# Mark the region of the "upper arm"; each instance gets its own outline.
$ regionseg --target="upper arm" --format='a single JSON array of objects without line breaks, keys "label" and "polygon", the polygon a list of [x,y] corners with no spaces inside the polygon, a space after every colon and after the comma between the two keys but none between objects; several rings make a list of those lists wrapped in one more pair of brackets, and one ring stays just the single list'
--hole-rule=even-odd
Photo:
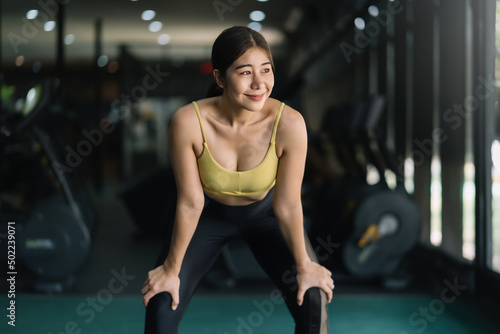
[{"label": "upper arm", "polygon": [[307,150],[307,134],[305,122],[301,114],[292,108],[287,107],[284,111],[278,127],[277,140],[281,149],[281,155],[279,164],[273,205],[277,211],[301,207],[301,190],[304,173]]},{"label": "upper arm", "polygon": [[193,124],[199,123],[198,122],[195,112],[192,106],[188,105],[177,110],[173,116],[172,119],[168,136],[168,143],[170,159],[174,173],[177,189],[177,203],[201,210],[204,204],[204,199],[203,190],[199,175],[196,155],[194,149],[195,141],[198,138],[193,130]]}]

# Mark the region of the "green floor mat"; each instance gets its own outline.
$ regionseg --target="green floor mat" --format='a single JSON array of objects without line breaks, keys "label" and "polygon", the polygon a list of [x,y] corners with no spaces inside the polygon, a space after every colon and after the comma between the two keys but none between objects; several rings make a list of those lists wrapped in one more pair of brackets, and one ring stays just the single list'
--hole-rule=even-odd
[{"label": "green floor mat", "polygon": [[[470,333],[497,333],[499,327],[480,304],[471,298],[461,297],[449,303],[431,296],[336,296],[328,309],[331,334],[346,333],[350,334],[373,333],[395,334],[432,333],[451,333],[455,334]],[[144,312],[141,296],[133,297],[115,296],[105,291],[93,296],[62,296],[50,297],[34,295],[16,295],[15,327],[8,325],[7,309],[9,301],[5,298],[0,300],[4,314],[0,333],[54,334],[138,334],[143,332]],[[277,300],[265,295],[253,296],[244,296],[238,297],[194,296],[181,325],[180,334],[293,334],[293,321],[282,300]]]}]

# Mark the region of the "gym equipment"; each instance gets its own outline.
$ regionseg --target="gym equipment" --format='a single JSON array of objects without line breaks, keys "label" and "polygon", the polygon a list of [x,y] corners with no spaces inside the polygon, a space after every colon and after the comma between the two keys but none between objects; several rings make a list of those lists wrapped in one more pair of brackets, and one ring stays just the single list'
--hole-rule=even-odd
[{"label": "gym equipment", "polygon": [[[379,174],[380,179],[384,184],[386,188],[367,196],[359,205],[353,221],[354,231],[346,243],[343,255],[346,266],[350,272],[358,276],[368,278],[377,276],[386,277],[394,272],[404,256],[417,242],[420,236],[421,226],[421,217],[420,212],[416,204],[411,198],[404,187],[403,178],[394,159],[389,150],[378,126],[379,120],[385,105],[385,98],[379,96],[374,99],[373,108],[367,115],[364,131],[364,146]],[[391,171],[396,178],[396,185],[394,189],[390,189],[385,178],[385,170]]]},{"label": "gym equipment", "polygon": [[[332,241],[342,245],[325,264],[336,269],[339,261],[351,275],[362,279],[387,278],[394,274],[406,253],[414,246],[420,236],[421,220],[419,209],[404,188],[403,179],[392,156],[387,147],[378,125],[382,114],[385,109],[385,96],[375,96],[369,104],[359,103],[350,115],[350,118],[336,125],[336,133],[331,136],[334,145],[336,145],[340,160],[344,163],[348,173],[342,187],[330,191],[322,205],[329,201],[335,201],[337,209],[327,218],[331,227],[324,232],[330,235]],[[366,182],[366,170],[368,165],[373,165],[378,173],[379,181],[373,185]],[[396,176],[396,184],[392,189],[385,178],[388,170]]]},{"label": "gym equipment", "polygon": [[22,113],[2,112],[0,123],[0,140],[3,154],[2,183],[4,187],[0,196],[0,206],[3,224],[12,218],[16,223],[16,248],[18,259],[36,276],[33,285],[35,290],[43,292],[60,292],[73,283],[75,272],[80,269],[87,259],[91,250],[91,238],[97,226],[97,213],[76,169],[64,173],[57,165],[63,161],[54,130],[48,133],[44,128],[45,123],[54,122],[55,117],[51,100],[55,87],[55,82],[49,79],[36,85],[28,91]]},{"label": "gym equipment", "polygon": [[[366,101],[360,100],[351,108],[344,107],[338,108],[330,108],[325,115],[323,131],[329,134],[327,139],[335,149],[336,157],[345,170],[344,177],[335,184],[326,186],[318,195],[317,207],[311,237],[313,244],[318,238],[324,239],[325,235],[334,243],[343,245],[353,230],[352,221],[357,208],[362,199],[371,194],[386,188],[385,184],[381,182],[374,184],[367,184],[367,171],[368,161],[362,136],[365,118],[370,104]],[[325,266],[337,269],[344,266],[342,257],[343,247],[339,247],[322,262]]]}]

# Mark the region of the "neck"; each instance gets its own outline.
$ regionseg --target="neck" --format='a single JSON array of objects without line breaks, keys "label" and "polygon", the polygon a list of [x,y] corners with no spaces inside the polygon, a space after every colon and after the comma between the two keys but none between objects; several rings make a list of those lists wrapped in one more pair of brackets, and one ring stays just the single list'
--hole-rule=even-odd
[{"label": "neck", "polygon": [[224,95],[222,95],[218,102],[218,108],[220,112],[221,120],[226,123],[233,127],[236,126],[245,126],[254,121],[256,117],[258,117],[259,113],[253,112],[246,109],[235,103],[228,98]]}]

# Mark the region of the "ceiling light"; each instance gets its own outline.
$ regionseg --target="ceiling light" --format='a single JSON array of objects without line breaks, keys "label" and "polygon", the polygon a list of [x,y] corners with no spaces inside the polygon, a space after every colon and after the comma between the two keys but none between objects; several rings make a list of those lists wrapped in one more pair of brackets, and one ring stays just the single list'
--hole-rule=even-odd
[{"label": "ceiling light", "polygon": [[101,55],[97,60],[97,64],[99,67],[103,67],[107,65],[108,61],[108,57],[105,55]]},{"label": "ceiling light", "polygon": [[358,30],[364,30],[365,28],[365,23],[364,19],[363,19],[359,17],[357,17],[354,22],[355,26]]},{"label": "ceiling light", "polygon": [[377,6],[373,5],[371,5],[370,7],[369,5],[368,12],[371,16],[376,17],[379,15],[379,10]]},{"label": "ceiling light", "polygon": [[264,20],[266,16],[264,12],[260,11],[257,10],[250,13],[250,17],[252,21],[254,21],[259,22]]},{"label": "ceiling light", "polygon": [[30,10],[29,10],[26,15],[26,18],[30,20],[35,19],[38,15],[38,10],[34,9]]},{"label": "ceiling light", "polygon": [[159,45],[165,45],[169,43],[170,41],[170,35],[166,34],[162,34],[160,35],[159,35],[157,40]]},{"label": "ceiling light", "polygon": [[158,32],[162,27],[162,23],[159,21],[152,21],[149,26],[149,30],[152,32]]},{"label": "ceiling light", "polygon": [[50,31],[54,30],[55,26],[56,26],[56,22],[54,21],[47,21],[44,25],[44,29],[46,32],[50,32]]},{"label": "ceiling light", "polygon": [[256,0],[259,2],[267,2],[269,0]]},{"label": "ceiling light", "polygon": [[256,31],[261,31],[262,29],[262,24],[261,24],[257,22],[252,22],[248,24],[248,28],[250,28]]},{"label": "ceiling light", "polygon": [[73,34],[69,34],[65,36],[64,41],[65,45],[69,45],[73,43],[75,39],[75,35]]},{"label": "ceiling light", "polygon": [[142,20],[146,21],[150,21],[151,20],[156,16],[156,12],[153,10],[146,10],[142,12],[141,16]]}]

